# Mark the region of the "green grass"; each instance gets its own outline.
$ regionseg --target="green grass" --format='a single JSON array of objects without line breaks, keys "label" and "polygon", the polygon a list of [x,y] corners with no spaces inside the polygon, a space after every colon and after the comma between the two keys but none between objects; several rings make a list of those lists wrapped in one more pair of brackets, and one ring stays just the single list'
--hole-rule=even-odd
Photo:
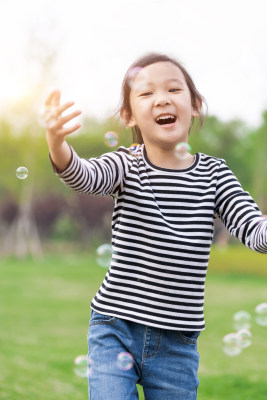
[{"label": "green grass", "polygon": [[[48,255],[41,261],[8,259],[0,261],[0,400],[87,400],[87,380],[75,375],[73,371],[75,356],[87,353],[87,337],[90,312],[89,305],[101,283],[106,270],[96,265],[94,254],[71,254],[66,253],[61,255]],[[262,400],[267,398],[267,383],[266,379],[267,367],[267,329],[252,323],[253,344],[236,357],[228,357],[222,351],[222,337],[232,331],[232,316],[235,312],[243,309],[253,313],[256,304],[267,301],[267,256],[255,253],[245,248],[236,247],[223,251],[213,249],[207,279],[205,305],[206,329],[199,338],[200,365],[199,370],[200,385],[198,393],[198,400]],[[140,400],[144,399],[139,386]]]}]

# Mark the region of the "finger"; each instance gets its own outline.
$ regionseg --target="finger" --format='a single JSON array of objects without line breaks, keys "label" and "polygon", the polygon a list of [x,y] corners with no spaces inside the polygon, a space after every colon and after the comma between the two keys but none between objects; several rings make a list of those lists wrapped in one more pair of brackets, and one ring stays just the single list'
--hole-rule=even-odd
[{"label": "finger", "polygon": [[58,127],[60,127],[64,125],[66,123],[77,117],[77,116],[81,114],[81,111],[76,111],[70,114],[65,116],[58,119]]},{"label": "finger", "polygon": [[54,114],[53,114],[46,119],[46,125],[48,129],[53,130],[59,129],[63,127],[63,125],[70,121],[76,117],[81,114],[81,111],[76,111],[72,113],[63,117],[59,118]]},{"label": "finger", "polygon": [[69,108],[75,104],[73,101],[69,101],[71,102],[68,102],[58,107],[56,110],[57,115],[60,115]]},{"label": "finger", "polygon": [[[61,106],[55,107],[50,106],[49,109],[46,105],[46,111],[44,112],[44,116],[46,120],[48,120],[52,118],[58,118],[62,113],[75,104],[73,101],[71,101],[66,103]],[[79,111],[79,115],[81,112],[82,111]]]},{"label": "finger", "polygon": [[60,135],[67,135],[72,133],[78,129],[82,126],[80,123],[78,123],[73,126],[68,128],[63,128],[65,129],[58,130],[57,134]]},{"label": "finger", "polygon": [[[67,122],[76,117],[82,113],[79,109],[74,112],[61,118],[59,118],[59,117],[63,111],[70,107],[73,103],[74,102],[69,102],[62,106],[63,107],[55,108],[53,107],[45,111],[43,115],[43,119],[44,119],[46,123],[49,123],[49,127],[52,125],[56,127],[60,127]],[[49,121],[53,121],[50,124]],[[56,125],[56,121],[58,122]]]},{"label": "finger", "polygon": [[45,107],[47,108],[51,108],[53,104],[53,100],[55,96],[58,96],[57,92],[59,92],[59,96],[60,94],[59,90],[55,89],[57,90],[52,91],[47,98],[45,102]]},{"label": "finger", "polygon": [[54,92],[54,96],[52,98],[52,107],[55,107],[59,106],[60,103],[61,93],[59,90],[55,90]]}]

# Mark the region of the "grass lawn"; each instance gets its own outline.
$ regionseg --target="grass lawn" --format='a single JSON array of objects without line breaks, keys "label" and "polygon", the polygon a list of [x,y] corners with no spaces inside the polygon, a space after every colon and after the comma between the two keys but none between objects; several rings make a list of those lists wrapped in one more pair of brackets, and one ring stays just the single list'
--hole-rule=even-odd
[{"label": "grass lawn", "polygon": [[[90,314],[89,303],[102,282],[106,270],[96,265],[94,254],[71,254],[66,253],[61,255],[46,255],[43,261],[5,259],[0,262],[0,400],[87,400],[87,379],[76,376],[73,370],[75,357],[87,353],[87,343],[88,323]],[[213,248],[206,285],[205,313],[206,321],[206,329],[199,338],[200,365],[199,370],[200,385],[197,400],[267,400],[267,329],[252,322],[253,343],[238,356],[234,357],[226,356],[222,350],[222,337],[232,331],[232,316],[236,311],[246,310],[253,314],[255,306],[262,302],[267,302],[267,256],[255,253],[241,246],[223,251]],[[140,400],[144,398],[139,386]]]}]

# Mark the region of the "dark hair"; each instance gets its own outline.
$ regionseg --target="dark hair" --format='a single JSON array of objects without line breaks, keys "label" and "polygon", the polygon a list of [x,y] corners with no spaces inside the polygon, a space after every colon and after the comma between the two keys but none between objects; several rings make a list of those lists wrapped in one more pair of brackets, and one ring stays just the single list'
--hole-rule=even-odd
[{"label": "dark hair", "polygon": [[[166,55],[158,53],[148,53],[137,60],[130,66],[126,73],[122,84],[121,93],[121,101],[119,110],[120,112],[124,111],[128,119],[130,119],[132,112],[130,104],[130,99],[132,72],[134,71],[138,72],[142,68],[155,63],[164,61],[173,63],[175,65],[180,69],[184,76],[188,87],[190,92],[191,97],[192,107],[199,110],[199,104],[206,103],[204,97],[200,94],[196,88],[194,83],[191,77],[182,64],[175,59]],[[143,143],[143,140],[141,132],[137,125],[131,129],[133,134],[133,141],[137,143]],[[203,125],[204,119],[204,115],[201,107],[200,114],[198,118],[199,124],[199,128]],[[189,133],[191,129],[194,122],[194,117],[192,117]]]}]

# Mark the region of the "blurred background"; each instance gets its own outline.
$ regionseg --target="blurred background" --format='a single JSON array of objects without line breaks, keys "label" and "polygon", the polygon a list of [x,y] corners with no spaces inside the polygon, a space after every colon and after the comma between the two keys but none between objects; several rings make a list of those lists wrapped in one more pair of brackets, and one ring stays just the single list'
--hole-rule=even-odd
[{"label": "blurred background", "polygon": [[[0,355],[0,399],[86,399],[86,382],[73,372],[73,361],[76,356],[87,352],[86,338],[90,299],[94,296],[107,270],[97,266],[95,251],[102,244],[111,242],[112,198],[90,196],[74,193],[65,187],[54,174],[49,160],[42,117],[44,100],[52,89],[62,90],[62,101],[73,100],[83,113],[79,119],[83,127],[68,139],[80,156],[91,158],[116,149],[107,145],[104,139],[105,132],[114,131],[118,136],[118,145],[129,146],[132,142],[130,131],[123,126],[116,112],[120,101],[120,87],[127,68],[139,56],[149,51],[163,52],[180,60],[188,70],[208,105],[208,114],[202,130],[190,134],[189,142],[193,152],[201,152],[225,159],[245,190],[249,191],[263,213],[267,215],[267,55],[266,4],[265,0],[215,2],[211,0],[101,0],[97,2],[78,0],[74,2],[42,0],[37,2],[12,0],[0,4],[0,175]],[[206,307],[207,330],[200,341],[200,399],[262,399],[266,399],[266,329],[255,325],[256,339],[248,350],[237,357],[228,357],[221,351],[221,338],[231,330],[231,319],[234,312],[244,308],[252,314],[257,304],[266,301],[266,256],[254,253],[229,235],[217,219],[207,282]],[[18,179],[15,172],[20,165],[26,167],[29,173],[26,179]]]}]

